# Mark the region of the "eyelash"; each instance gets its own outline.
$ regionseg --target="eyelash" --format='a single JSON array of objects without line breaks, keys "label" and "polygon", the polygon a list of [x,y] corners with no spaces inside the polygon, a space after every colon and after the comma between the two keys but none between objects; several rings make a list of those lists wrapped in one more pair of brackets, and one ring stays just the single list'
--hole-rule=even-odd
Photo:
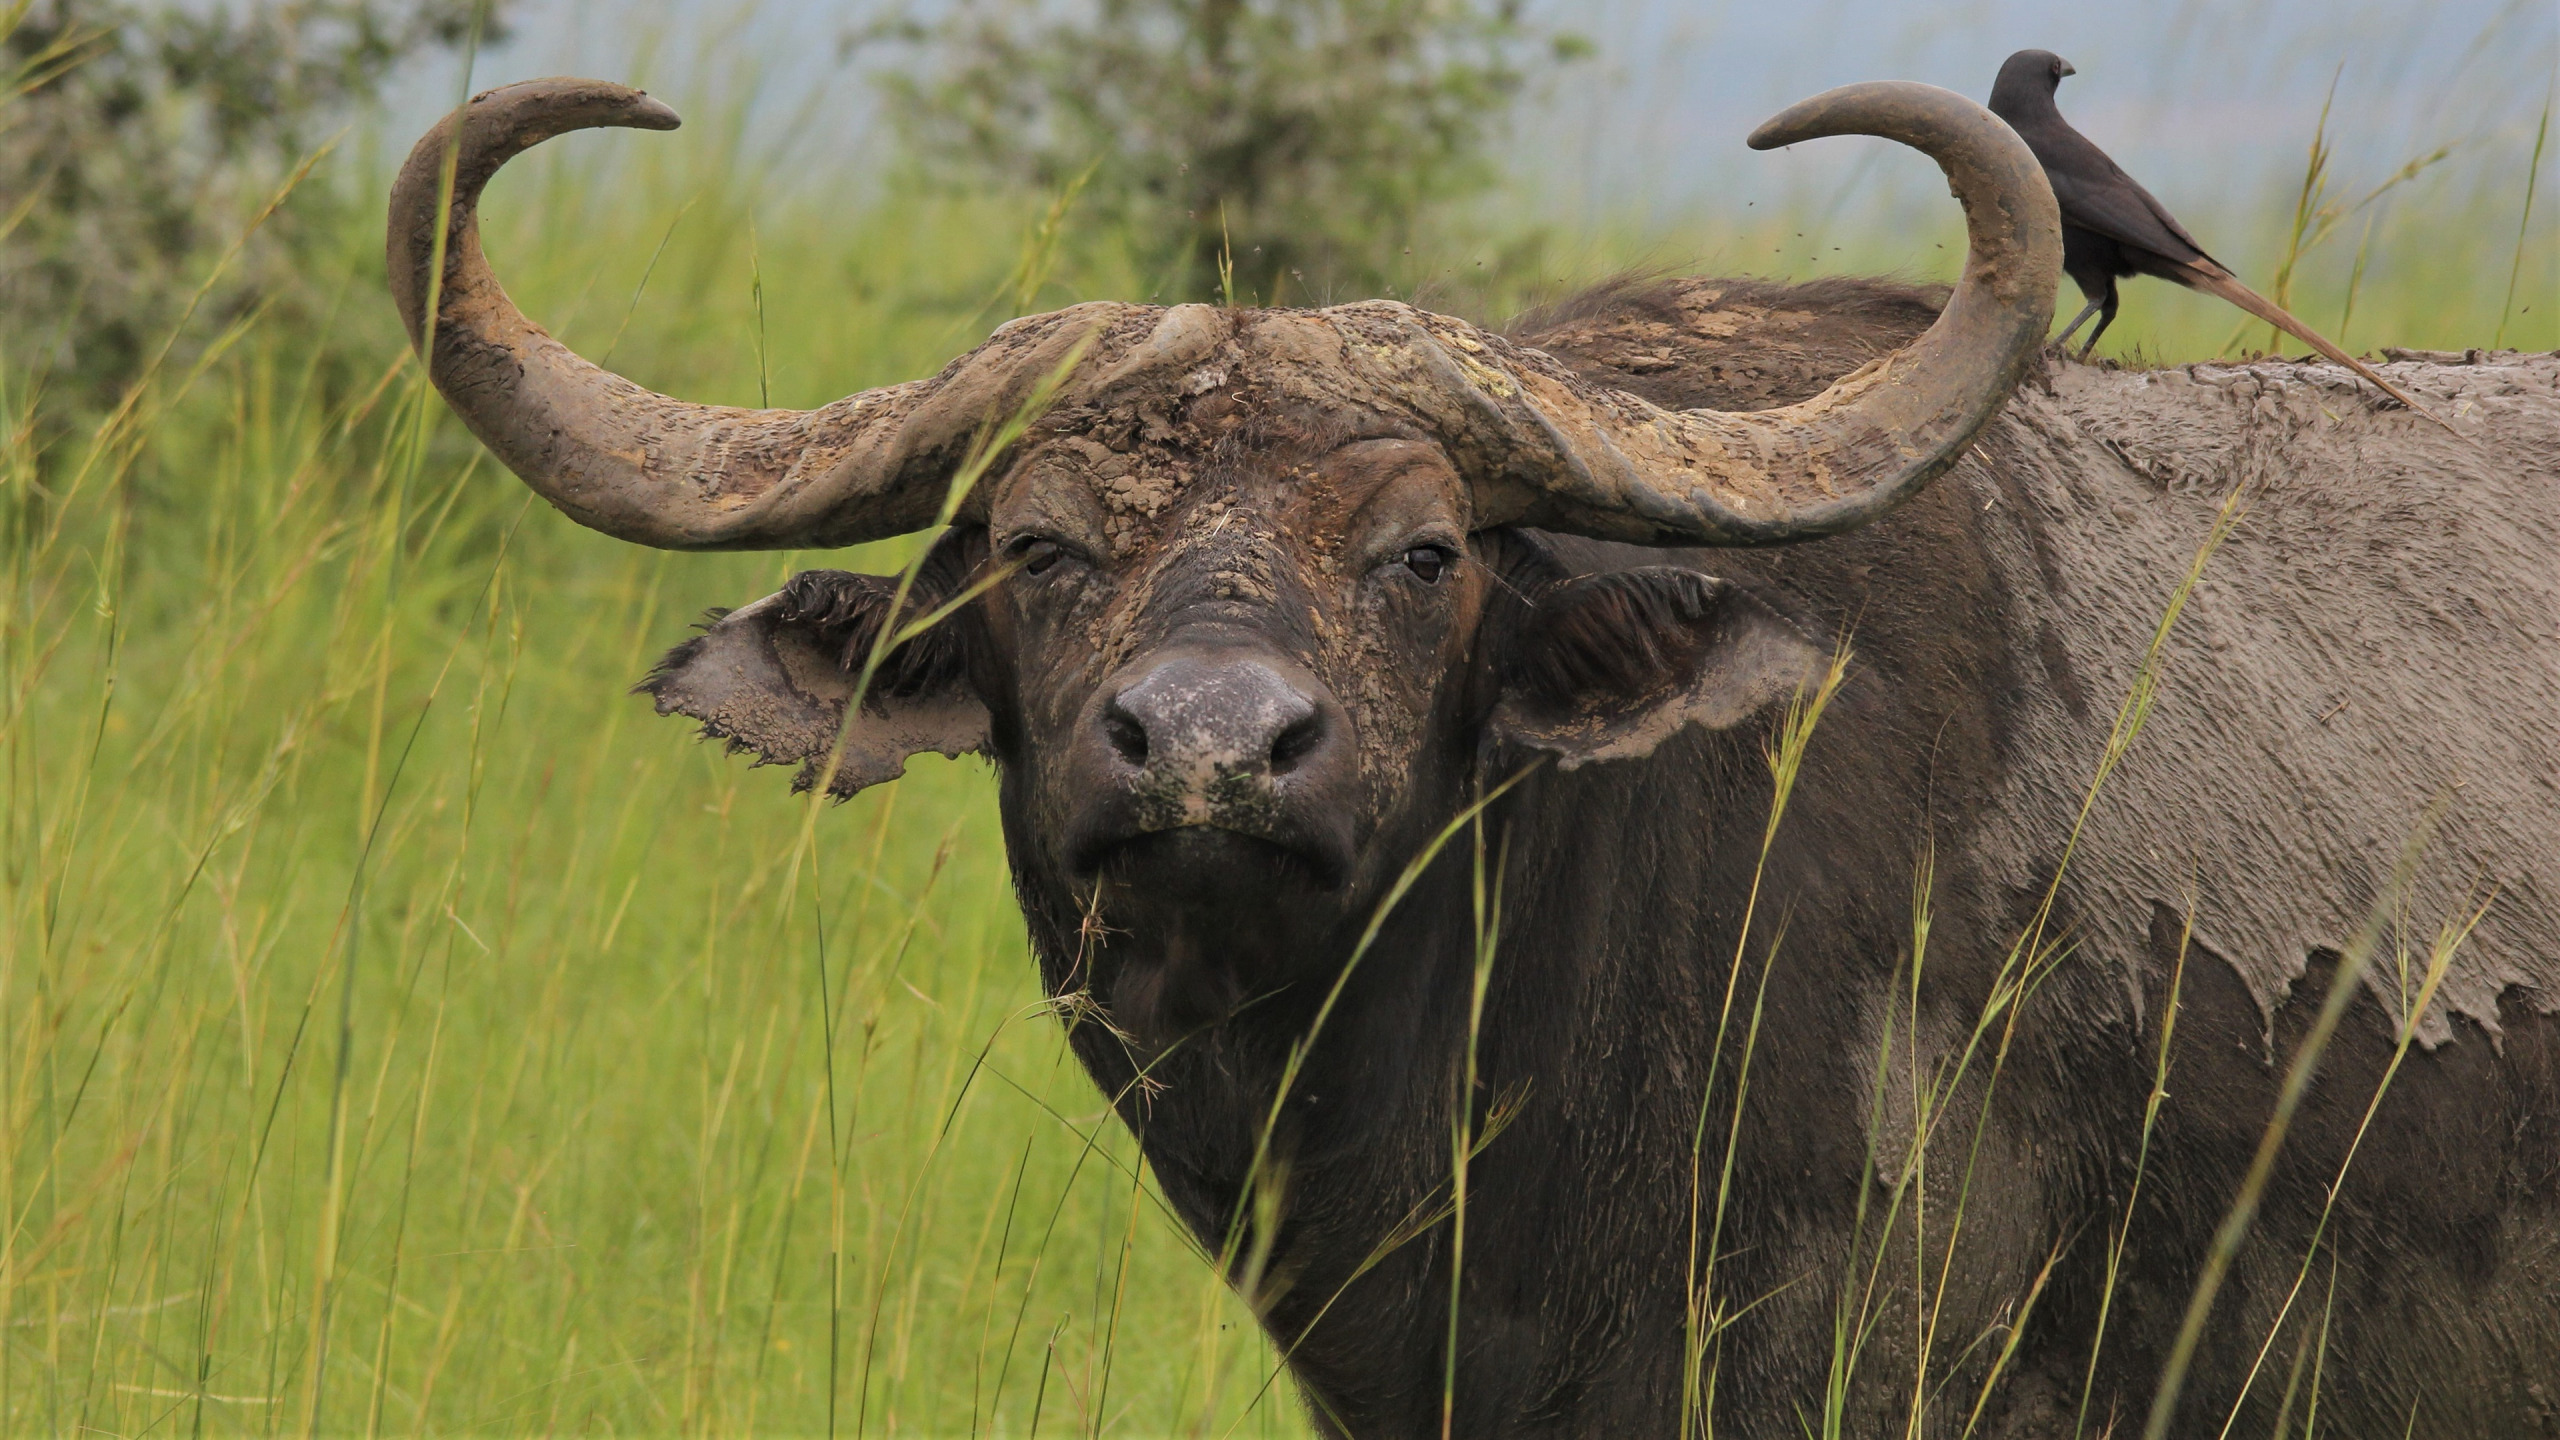
[{"label": "eyelash", "polygon": [[1437,585],[1447,567],[1455,563],[1456,555],[1441,545],[1422,545],[1410,548],[1400,557],[1401,561],[1415,577],[1427,585]]},{"label": "eyelash", "polygon": [[1021,562],[1024,573],[1034,576],[1041,575],[1054,567],[1056,563],[1068,553],[1065,547],[1052,540],[1037,536],[1025,536],[1017,539],[1008,547],[1013,558]]}]

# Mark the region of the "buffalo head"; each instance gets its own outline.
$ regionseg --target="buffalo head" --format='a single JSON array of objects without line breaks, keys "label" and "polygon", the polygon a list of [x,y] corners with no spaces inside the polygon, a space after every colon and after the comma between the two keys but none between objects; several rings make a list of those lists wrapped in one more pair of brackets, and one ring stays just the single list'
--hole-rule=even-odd
[{"label": "buffalo head", "polygon": [[[1905,83],[1847,87],[1789,109],[1751,138],[1759,148],[1850,131],[1899,139],[1938,159],[1967,215],[1972,251],[1949,305],[1927,334],[1799,405],[1758,413],[1665,410],[1464,322],[1388,301],[1300,311],[1092,304],[1014,321],[939,374],[802,412],[704,407],[651,393],[572,354],[511,306],[477,244],[476,200],[497,165],[536,142],[578,127],[676,125],[659,102],[612,84],[553,79],[482,94],[418,143],[393,193],[388,255],[394,291],[414,337],[437,299],[430,373],[470,428],[529,485],[580,522],[643,545],[691,549],[839,547],[950,522],[911,581],[811,571],[669,655],[649,684],[659,704],[843,794],[896,775],[917,751],[989,753],[1004,774],[1007,835],[1028,893],[1117,898],[1115,921],[1174,928],[1208,910],[1263,937],[1303,936],[1363,912],[1499,751],[1577,763],[1643,753],[1682,724],[1730,725],[1796,690],[1822,656],[1817,643],[1700,572],[1666,567],[1564,579],[1534,530],[1660,545],[1760,545],[1842,532],[1887,511],[1949,467],[2004,400],[2045,333],[2060,259],[2055,204],[2033,156],[1999,120],[1953,93]],[[955,504],[949,485],[976,440],[1038,392],[1047,400],[1024,433]],[[437,276],[441,170],[455,167]],[[880,657],[882,626],[913,637]]]}]

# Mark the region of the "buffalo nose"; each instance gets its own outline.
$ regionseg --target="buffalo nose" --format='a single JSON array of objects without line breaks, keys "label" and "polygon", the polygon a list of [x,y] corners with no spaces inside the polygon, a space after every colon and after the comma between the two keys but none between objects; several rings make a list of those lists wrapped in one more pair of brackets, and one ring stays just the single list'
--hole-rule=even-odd
[{"label": "buffalo nose", "polygon": [[1112,699],[1100,717],[1105,739],[1123,763],[1205,791],[1219,778],[1255,774],[1284,777],[1325,746],[1331,734],[1323,705],[1276,669],[1258,660],[1174,656],[1156,665]]}]

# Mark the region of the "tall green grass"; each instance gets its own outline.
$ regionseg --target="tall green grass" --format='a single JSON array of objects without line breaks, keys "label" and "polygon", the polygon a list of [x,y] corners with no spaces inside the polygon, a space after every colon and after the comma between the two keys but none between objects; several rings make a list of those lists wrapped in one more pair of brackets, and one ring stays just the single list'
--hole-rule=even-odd
[{"label": "tall green grass", "polygon": [[[5,822],[0,1084],[0,1429],[12,1433],[818,1432],[1295,1433],[1284,1394],[1251,1402],[1272,1358],[1140,1183],[1133,1151],[1041,1007],[979,765],[920,761],[910,779],[823,815],[803,848],[804,801],[624,693],[703,605],[750,599],[814,557],[676,557],[623,548],[548,513],[458,435],[380,320],[379,283],[350,264],[334,350],[247,324],[191,374],[164,373],[96,441],[37,457],[27,423],[44,397],[6,396]],[[930,367],[1001,314],[981,310],[1019,261],[1017,216],[996,206],[760,231],[767,343],[759,363],[740,199],[713,156],[695,173],[642,172],[657,211],[605,202],[571,166],[530,166],[493,204],[493,247],[517,292],[585,349],[684,393],[792,402]],[[659,226],[694,199],[639,291],[657,242],[609,233],[635,211]]]},{"label": "tall green grass", "polygon": [[[1130,1141],[1067,1053],[1033,978],[980,765],[933,760],[807,825],[807,802],[624,693],[703,605],[742,603],[808,563],[894,568],[919,541],[847,555],[671,556],[622,547],[542,508],[459,433],[406,359],[379,285],[377,231],[351,223],[340,260],[305,277],[332,298],[325,334],[211,317],[118,415],[39,455],[47,398],[0,364],[0,766],[0,1432],[29,1433],[914,1433],[1300,1435],[1306,1427],[1249,1315],[1156,1201]],[[1154,289],[1126,238],[1084,231],[1059,197],[774,199],[718,127],[674,137],[579,136],[517,165],[493,187],[489,245],[514,294],[569,343],[660,389],[707,401],[801,405],[930,370],[1014,311]],[[1612,237],[1420,256],[1404,294],[1488,317],[1630,264],[1696,254],[1714,269],[1828,270],[1911,263],[1871,248],[1795,256],[1788,219],[1702,238]],[[2475,343],[2493,328],[2507,254],[2492,277],[2370,264],[2349,343]],[[1720,1184],[1704,1179],[1694,1404],[1712,1410],[1714,1335],[1749,1303],[1712,1287]],[[1885,1243],[1842,1261],[1841,1385],[1890,1278]],[[2134,341],[2170,349],[2229,326],[2220,315],[2182,330],[2128,316]],[[1990,1051],[2052,954],[2028,937]],[[1917,1206],[1923,1156],[1876,1157]],[[2548,343],[2551,307],[2538,303],[2509,342]],[[1479,966],[1497,965],[1498,889],[1487,901]],[[1484,1144],[1457,1116],[1452,1169]],[[1702,1178],[1732,1145],[1701,1129]],[[1911,1092],[1933,1106],[1960,1097],[1916,1074]]]}]

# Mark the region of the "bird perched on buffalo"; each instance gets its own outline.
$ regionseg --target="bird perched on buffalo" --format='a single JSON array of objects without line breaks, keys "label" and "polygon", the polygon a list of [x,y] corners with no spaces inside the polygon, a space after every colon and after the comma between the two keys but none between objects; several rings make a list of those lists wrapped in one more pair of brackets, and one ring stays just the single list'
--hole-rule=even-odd
[{"label": "bird perched on buffalo", "polygon": [[2054,97],[2061,78],[2077,73],[2067,61],[2049,51],[2028,48],[2011,55],[2000,69],[1987,106],[2026,142],[2044,169],[2059,206],[2064,245],[2064,269],[2089,300],[2057,341],[2064,344],[2094,312],[2099,318],[2081,353],[2085,359],[2118,313],[2117,278],[2149,274],[2217,297],[2293,335],[2325,357],[2353,371],[2414,411],[2445,423],[2383,377],[2244,284],[2204,250],[2160,202],[2061,116]]}]

